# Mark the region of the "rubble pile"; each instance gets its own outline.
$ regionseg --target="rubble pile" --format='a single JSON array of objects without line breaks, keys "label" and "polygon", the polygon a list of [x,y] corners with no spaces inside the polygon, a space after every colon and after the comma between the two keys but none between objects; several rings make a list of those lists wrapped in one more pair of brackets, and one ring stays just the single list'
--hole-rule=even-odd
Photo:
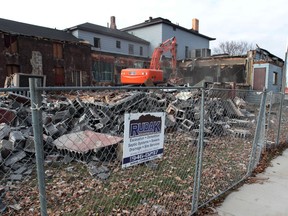
[{"label": "rubble pile", "polygon": [[[199,127],[201,104],[201,94],[198,90],[180,91],[173,90],[169,91],[160,90],[154,91],[118,91],[110,92],[105,91],[97,92],[87,92],[65,95],[57,95],[45,94],[42,105],[43,136],[45,157],[47,161],[53,155],[69,155],[73,159],[74,157],[87,160],[95,155],[102,160],[121,159],[121,149],[118,145],[122,143],[124,128],[124,113],[147,112],[166,112],[165,129],[167,133],[174,131],[189,132],[197,138]],[[0,162],[3,172],[11,172],[10,179],[20,180],[25,175],[31,173],[31,167],[34,162],[33,155],[35,153],[30,102],[29,98],[12,93],[0,96],[0,143],[1,153]],[[254,115],[245,110],[245,103],[238,98],[241,109],[230,99],[211,98],[207,97],[205,101],[204,126],[205,136],[215,135],[220,136],[231,134],[235,136],[245,138],[251,134],[247,127],[252,124],[251,116],[254,120]]]}]

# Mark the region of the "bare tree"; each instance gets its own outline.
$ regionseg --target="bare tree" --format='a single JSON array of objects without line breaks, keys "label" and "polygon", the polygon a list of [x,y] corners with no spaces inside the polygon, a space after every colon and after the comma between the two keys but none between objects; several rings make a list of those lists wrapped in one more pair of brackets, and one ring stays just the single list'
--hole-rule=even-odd
[{"label": "bare tree", "polygon": [[235,56],[240,55],[247,54],[247,51],[255,49],[255,46],[252,45],[252,43],[249,43],[245,41],[226,41],[224,42],[220,42],[218,46],[213,49],[214,54],[227,54],[231,56]]}]

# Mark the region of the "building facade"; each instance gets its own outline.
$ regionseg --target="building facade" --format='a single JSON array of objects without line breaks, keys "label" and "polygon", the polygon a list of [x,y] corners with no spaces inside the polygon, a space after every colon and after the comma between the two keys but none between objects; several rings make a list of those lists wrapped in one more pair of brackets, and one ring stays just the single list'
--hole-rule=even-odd
[{"label": "building facade", "polygon": [[203,82],[214,83],[233,83],[239,86],[245,86],[249,89],[261,91],[265,88],[268,91],[278,92],[283,90],[282,81],[285,78],[282,71],[284,65],[284,61],[265,50],[258,47],[257,49],[247,52],[247,55],[235,56],[223,55],[219,55],[191,60],[182,61],[179,65],[180,71],[184,78],[185,82],[194,85],[203,85]]},{"label": "building facade", "polygon": [[[162,17],[155,18],[149,17],[149,19],[142,23],[121,29],[121,30],[129,33],[136,36],[144,39],[150,42],[149,53],[150,58],[155,48],[164,41],[175,36],[177,40],[177,59],[180,60],[190,58],[201,57],[205,57],[210,56],[211,52],[209,48],[209,43],[211,40],[215,40],[215,38],[212,38],[199,33],[199,19],[192,19],[192,29],[187,29],[178,25],[179,24],[173,24],[170,20],[161,18]],[[167,57],[170,57],[169,53],[166,53]]]},{"label": "building facade", "polygon": [[106,27],[90,23],[86,23],[71,27],[66,29],[66,32],[72,33],[76,37],[91,45],[92,78],[95,85],[107,85],[120,84],[120,73],[123,68],[132,67],[145,67],[149,61],[148,54],[150,43],[147,41],[123,31],[117,30],[115,18],[112,15],[111,20],[110,27]]},{"label": "building facade", "polygon": [[91,85],[91,63],[90,46],[84,44],[78,39],[72,35],[63,31],[37,26],[19,22],[4,19],[0,19],[0,75],[0,86],[3,88],[6,78],[16,73],[19,73],[35,75],[42,75],[46,77],[46,86],[70,86]]}]

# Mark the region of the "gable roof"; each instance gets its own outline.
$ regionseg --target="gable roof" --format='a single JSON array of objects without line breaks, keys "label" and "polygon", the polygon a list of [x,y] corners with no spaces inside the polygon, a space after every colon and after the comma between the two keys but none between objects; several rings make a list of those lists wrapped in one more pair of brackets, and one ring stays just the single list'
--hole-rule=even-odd
[{"label": "gable roof", "polygon": [[215,40],[215,38],[212,38],[205,35],[201,34],[198,32],[192,29],[187,29],[178,25],[172,23],[170,20],[159,17],[157,18],[153,18],[155,19],[150,18],[144,22],[139,24],[138,24],[128,27],[120,29],[123,31],[128,31],[146,27],[155,25],[160,24],[166,24],[175,28],[180,29],[187,32],[198,36],[201,37],[205,38],[209,40]]},{"label": "gable roof", "polygon": [[0,18],[0,32],[9,33],[9,34],[27,36],[43,38],[54,40],[64,41],[73,42],[80,42],[80,40],[71,34],[64,31],[50,28],[33,25],[5,19]]},{"label": "gable roof", "polygon": [[80,30],[104,35],[111,36],[122,39],[148,45],[150,44],[149,42],[145,40],[135,36],[129,33],[116,29],[109,28],[94,24],[86,22],[87,23],[82,24],[66,29],[66,31],[71,32],[71,31]]}]

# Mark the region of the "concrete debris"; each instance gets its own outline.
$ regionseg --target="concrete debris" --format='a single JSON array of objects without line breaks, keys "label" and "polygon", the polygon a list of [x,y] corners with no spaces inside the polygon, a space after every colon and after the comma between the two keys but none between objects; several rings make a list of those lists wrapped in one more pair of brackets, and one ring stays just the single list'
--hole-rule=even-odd
[{"label": "concrete debris", "polygon": [[18,152],[17,152],[9,156],[7,160],[5,162],[5,166],[10,166],[17,162],[22,160],[22,159],[26,157],[26,153],[24,151],[20,151]]},{"label": "concrete debris", "polygon": [[14,149],[13,143],[11,141],[7,140],[4,140],[4,139],[0,141],[0,143],[1,155],[4,159],[8,157]]},{"label": "concrete debris", "polygon": [[[74,95],[43,95],[42,106],[42,115],[44,151],[50,153],[45,158],[45,163],[70,163],[74,158],[90,162],[95,157],[99,161],[115,159],[121,160],[124,126],[124,113],[166,112],[165,133],[177,131],[190,131],[193,139],[197,140],[199,132],[201,105],[201,91],[197,90],[181,91],[174,89],[169,90],[129,91],[118,90],[113,92],[109,91],[87,92],[78,92]],[[30,106],[30,99],[24,96],[9,92],[7,96],[0,97],[0,145],[1,157],[5,167],[12,167],[14,163],[28,164],[34,161],[25,156],[35,154],[35,146],[32,127],[32,116]],[[229,135],[243,139],[252,135],[244,128],[250,128],[255,122],[255,115],[246,110],[247,104],[243,99],[236,97],[231,100],[228,96],[224,99],[210,94],[210,98],[205,98],[204,129],[205,138],[212,136],[224,136]],[[109,171],[99,172],[100,167],[96,166],[89,171],[101,179],[109,178]],[[13,173],[13,179],[20,179],[20,175],[24,175],[25,171],[19,169],[17,173]],[[209,91],[205,92],[209,97]]]},{"label": "concrete debris", "polygon": [[23,135],[21,131],[11,131],[9,135],[9,141],[12,142],[13,146],[13,149],[23,149],[25,145],[26,139]]},{"label": "concrete debris", "polygon": [[8,137],[11,130],[11,128],[5,123],[1,123],[0,126],[0,140],[4,139],[2,138]]},{"label": "concrete debris", "polygon": [[13,174],[11,175],[10,176],[10,180],[14,181],[18,181],[22,180],[23,176],[24,175],[18,174]]},{"label": "concrete debris", "polygon": [[110,175],[110,171],[108,167],[102,165],[100,166],[96,166],[98,165],[94,162],[91,162],[87,164],[88,170],[91,176],[98,178],[101,180],[106,180]]},{"label": "concrete debris", "polygon": [[119,137],[113,136],[106,134],[97,133],[92,131],[86,130],[87,131],[83,131],[71,134],[66,134],[60,137],[53,142],[58,149],[65,149],[71,151],[71,152],[86,153],[92,150],[96,152],[101,148],[116,144],[123,140],[123,138]]},{"label": "concrete debris", "polygon": [[7,124],[14,125],[15,121],[17,114],[16,116],[16,111],[6,108],[4,108],[0,107],[0,123],[5,123]]}]

